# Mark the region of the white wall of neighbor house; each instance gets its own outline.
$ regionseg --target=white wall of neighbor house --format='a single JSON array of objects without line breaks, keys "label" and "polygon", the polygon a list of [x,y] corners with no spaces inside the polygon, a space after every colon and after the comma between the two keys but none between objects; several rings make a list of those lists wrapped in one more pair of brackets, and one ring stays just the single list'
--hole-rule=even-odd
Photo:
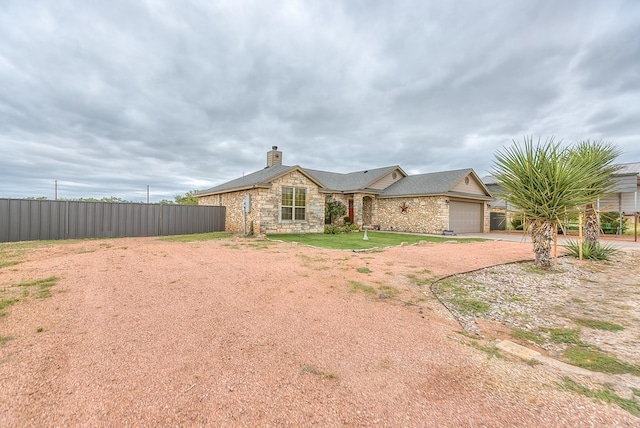
[{"label": "white wall of neighbor house", "polygon": [[600,212],[615,212],[632,213],[640,211],[640,185],[637,191],[633,192],[626,192],[613,194],[599,200],[599,208]]}]

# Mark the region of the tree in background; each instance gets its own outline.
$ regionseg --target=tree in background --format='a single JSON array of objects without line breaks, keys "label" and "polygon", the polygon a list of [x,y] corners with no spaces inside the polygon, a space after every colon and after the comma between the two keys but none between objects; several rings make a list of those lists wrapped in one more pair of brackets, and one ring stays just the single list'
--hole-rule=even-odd
[{"label": "tree in background", "polygon": [[615,179],[614,175],[620,168],[612,163],[621,153],[614,145],[600,141],[594,141],[586,140],[573,147],[570,154],[570,162],[575,168],[593,170],[590,186],[584,190],[586,194],[590,196],[590,200],[584,208],[585,217],[584,220],[584,244],[595,248],[599,242],[601,227],[600,214],[597,210],[596,201],[610,193],[615,184]]},{"label": "tree in background", "polygon": [[198,198],[194,195],[199,191],[195,190],[192,190],[187,192],[184,196],[179,194],[175,196],[175,201],[177,204],[184,205],[198,205]]},{"label": "tree in background", "polygon": [[191,205],[198,205],[198,198],[194,195],[199,191],[195,190],[191,190],[184,195],[179,194],[174,196],[174,201],[164,199],[159,202],[161,204],[168,204]]},{"label": "tree in background", "polygon": [[[599,154],[604,157],[609,151],[597,148],[590,142],[581,143],[574,148],[563,148],[550,137],[542,144],[539,138],[535,145],[532,137],[525,137],[522,146],[513,140],[513,145],[497,153],[492,173],[503,190],[498,195],[511,204],[520,208],[529,222],[528,230],[532,237],[536,264],[546,268],[551,267],[551,246],[562,218],[575,216],[589,204],[608,181],[612,171],[604,166],[609,165],[595,155]],[[579,156],[586,151],[594,158],[583,159]]]}]

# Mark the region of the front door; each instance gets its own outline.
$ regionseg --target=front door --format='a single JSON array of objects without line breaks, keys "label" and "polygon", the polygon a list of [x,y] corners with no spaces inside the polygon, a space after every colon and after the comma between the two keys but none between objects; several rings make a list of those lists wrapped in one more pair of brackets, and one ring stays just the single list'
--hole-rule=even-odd
[{"label": "front door", "polygon": [[348,215],[350,219],[350,223],[353,224],[354,222],[354,203],[353,199],[349,199],[348,204]]}]

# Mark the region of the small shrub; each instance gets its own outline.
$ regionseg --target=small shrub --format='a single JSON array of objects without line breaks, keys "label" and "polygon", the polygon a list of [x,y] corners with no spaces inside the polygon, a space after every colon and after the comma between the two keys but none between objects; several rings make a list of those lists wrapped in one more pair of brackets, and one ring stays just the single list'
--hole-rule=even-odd
[{"label": "small shrub", "polygon": [[600,215],[601,230],[602,230],[604,234],[615,234],[619,232],[622,233],[628,228],[627,222],[628,222],[627,218],[623,216],[622,219],[622,223],[620,220],[620,214],[617,212],[601,212]]},{"label": "small shrub", "polygon": [[360,267],[362,268],[358,268],[355,270],[359,273],[372,273],[372,272],[369,268],[365,267]]},{"label": "small shrub", "polygon": [[343,220],[344,220],[345,225],[351,224],[351,217],[349,216],[345,216]]},{"label": "small shrub", "polygon": [[511,221],[511,225],[512,229],[517,230],[523,230],[523,222],[521,218],[513,218]]},{"label": "small shrub", "polygon": [[335,199],[331,199],[325,202],[325,224],[332,224],[334,220],[346,214],[347,210],[346,206],[340,201]]},{"label": "small shrub", "polygon": [[[582,244],[582,255],[584,259],[595,260],[608,260],[617,254],[618,250],[616,250],[614,246],[610,244],[604,244],[599,242],[594,245],[584,242]],[[579,259],[580,247],[578,241],[568,240],[564,247],[567,251],[567,254]]]},{"label": "small shrub", "polygon": [[325,234],[336,234],[340,233],[341,228],[337,226],[333,226],[331,225],[329,226],[325,226],[324,231]]},{"label": "small shrub", "polygon": [[337,234],[348,233],[352,232],[359,231],[359,226],[356,224],[346,224],[348,225],[340,226],[335,226],[331,225],[325,226],[324,231],[325,234]]}]

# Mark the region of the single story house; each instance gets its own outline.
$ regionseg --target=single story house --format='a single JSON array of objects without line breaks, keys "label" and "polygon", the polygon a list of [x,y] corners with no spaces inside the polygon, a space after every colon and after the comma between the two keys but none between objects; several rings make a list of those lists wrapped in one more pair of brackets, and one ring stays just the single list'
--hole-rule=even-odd
[{"label": "single story house", "polygon": [[[352,223],[382,230],[437,234],[449,229],[457,234],[489,232],[489,215],[488,202],[493,199],[488,189],[472,169],[465,169],[415,175],[409,175],[398,165],[348,173],[335,173],[282,164],[282,152],[275,146],[267,154],[267,166],[260,170],[209,189],[196,193],[200,205],[215,205],[226,206],[226,230],[236,232],[243,231],[248,224],[253,224],[254,232],[267,234],[286,233],[323,233],[325,224],[325,204],[328,200],[335,199],[342,201],[348,209],[348,214]],[[250,198],[250,209],[243,208],[243,202]]]}]

